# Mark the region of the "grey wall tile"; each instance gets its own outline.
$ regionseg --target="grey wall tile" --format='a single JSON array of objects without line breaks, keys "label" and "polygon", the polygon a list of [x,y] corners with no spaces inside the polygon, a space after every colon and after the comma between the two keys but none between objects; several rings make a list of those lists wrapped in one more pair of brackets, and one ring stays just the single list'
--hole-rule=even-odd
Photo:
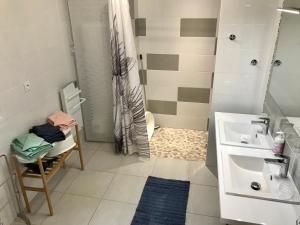
[{"label": "grey wall tile", "polygon": [[217,19],[211,18],[183,18],[181,19],[180,28],[180,36],[187,37],[215,37],[216,35]]},{"label": "grey wall tile", "polygon": [[135,35],[138,36],[146,36],[146,19],[144,18],[138,18],[136,19],[135,20]]},{"label": "grey wall tile", "polygon": [[167,70],[178,71],[179,69],[179,55],[171,54],[147,54],[147,68],[151,70]]},{"label": "grey wall tile", "polygon": [[152,100],[148,100],[148,110],[152,112],[153,113],[161,114],[176,115],[177,113],[177,102],[169,101]]},{"label": "grey wall tile", "polygon": [[206,88],[193,88],[179,87],[178,90],[178,101],[189,102],[205,103],[209,103],[210,99],[210,89]]},{"label": "grey wall tile", "polygon": [[139,70],[140,83],[143,85],[147,85],[147,70]]}]

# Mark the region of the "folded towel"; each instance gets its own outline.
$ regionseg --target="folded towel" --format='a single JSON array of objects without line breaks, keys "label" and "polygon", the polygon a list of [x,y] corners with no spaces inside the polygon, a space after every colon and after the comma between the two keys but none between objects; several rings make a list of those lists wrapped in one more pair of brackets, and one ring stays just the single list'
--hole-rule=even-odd
[{"label": "folded towel", "polygon": [[32,129],[30,129],[30,133],[33,133],[40,137],[44,139],[48,142],[51,143],[58,142],[66,139],[65,135],[59,128],[52,125],[48,123],[41,125],[32,127]]},{"label": "folded towel", "polygon": [[38,158],[39,156],[49,152],[53,147],[50,143],[47,142],[43,139],[32,133],[28,133],[20,136],[14,139],[11,144],[11,148],[16,154],[25,159],[30,160]]},{"label": "folded towel", "polygon": [[77,123],[75,119],[69,115],[65,113],[60,111],[53,114],[48,117],[48,122],[52,124],[53,126],[57,126],[61,129],[67,129],[71,127],[76,125]]}]

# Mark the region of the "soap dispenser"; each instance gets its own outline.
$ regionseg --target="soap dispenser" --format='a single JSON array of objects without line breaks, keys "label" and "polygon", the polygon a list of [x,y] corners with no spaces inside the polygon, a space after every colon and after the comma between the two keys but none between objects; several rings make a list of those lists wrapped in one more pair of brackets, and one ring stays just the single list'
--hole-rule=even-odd
[{"label": "soap dispenser", "polygon": [[278,131],[278,133],[277,131],[274,139],[274,142],[272,150],[274,154],[282,154],[284,150],[285,142],[285,137],[284,132],[280,131]]}]

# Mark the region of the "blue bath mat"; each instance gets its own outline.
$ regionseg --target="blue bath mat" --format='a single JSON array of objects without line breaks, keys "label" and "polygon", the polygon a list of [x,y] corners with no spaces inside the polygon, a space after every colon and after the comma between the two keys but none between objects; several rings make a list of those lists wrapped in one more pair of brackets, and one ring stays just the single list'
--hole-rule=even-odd
[{"label": "blue bath mat", "polygon": [[147,180],[141,198],[131,225],[185,225],[186,210],[189,192],[190,182],[188,181],[183,181],[164,179],[150,176]]}]

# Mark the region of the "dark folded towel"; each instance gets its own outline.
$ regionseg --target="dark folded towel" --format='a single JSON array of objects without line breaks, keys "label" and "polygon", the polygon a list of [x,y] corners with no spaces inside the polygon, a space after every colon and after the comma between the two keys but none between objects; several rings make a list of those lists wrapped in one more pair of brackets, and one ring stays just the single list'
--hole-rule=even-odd
[{"label": "dark folded towel", "polygon": [[33,133],[40,137],[45,139],[47,142],[52,143],[60,141],[65,140],[65,134],[58,128],[48,123],[41,125],[32,127],[29,132]]}]

